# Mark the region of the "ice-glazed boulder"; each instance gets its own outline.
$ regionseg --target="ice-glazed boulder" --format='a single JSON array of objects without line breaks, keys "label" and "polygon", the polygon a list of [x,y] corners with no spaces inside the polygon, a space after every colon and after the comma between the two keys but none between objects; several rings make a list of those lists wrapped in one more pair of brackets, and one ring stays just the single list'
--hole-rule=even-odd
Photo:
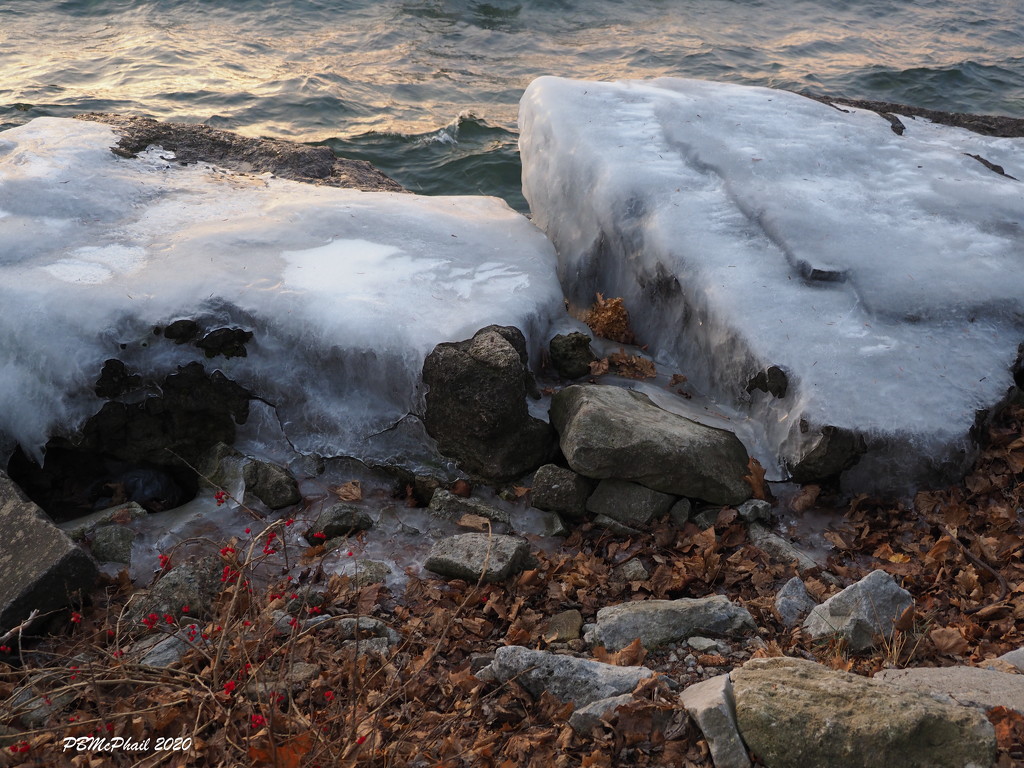
[{"label": "ice-glazed boulder", "polygon": [[897,490],[955,475],[971,459],[969,434],[978,413],[996,405],[1008,393],[1024,327],[1024,139],[991,138],[905,116],[900,125],[876,113],[825,104],[787,92],[682,79],[600,83],[545,77],[533,82],[522,99],[520,118],[524,189],[536,222],[555,243],[561,276],[572,303],[587,307],[596,292],[625,298],[637,338],[696,386],[762,421],[779,473],[804,480],[841,473],[849,489]]},{"label": "ice-glazed boulder", "polygon": [[481,197],[425,197],[393,192],[365,192],[224,170],[189,156],[187,165],[161,147],[132,146],[133,158],[111,151],[120,137],[111,126],[69,119],[41,118],[0,134],[0,446],[6,452],[17,442],[36,453],[53,433],[73,430],[112,396],[136,403],[154,394],[152,382],[186,364],[201,362],[272,405],[286,435],[300,451],[387,459],[401,449],[400,433],[426,444],[425,434],[403,417],[422,410],[420,373],[425,355],[439,343],[464,338],[491,323],[521,328],[536,358],[550,319],[564,311],[553,251],[543,234],[498,199]]}]

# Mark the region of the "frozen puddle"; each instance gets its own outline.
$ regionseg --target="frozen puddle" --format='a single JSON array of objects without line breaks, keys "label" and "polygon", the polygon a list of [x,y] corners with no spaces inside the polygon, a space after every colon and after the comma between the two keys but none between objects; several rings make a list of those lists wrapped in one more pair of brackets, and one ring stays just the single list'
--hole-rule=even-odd
[{"label": "frozen puddle", "polygon": [[559,273],[568,295],[578,306],[588,306],[596,292],[624,297],[639,339],[666,364],[686,374],[698,387],[748,412],[765,426],[771,451],[785,473],[822,454],[829,439],[867,452],[843,480],[849,490],[904,490],[957,475],[972,457],[969,433],[978,413],[997,405],[1012,385],[1018,345],[1024,338],[1024,185],[1024,140],[991,138],[906,117],[902,136],[876,113],[836,108],[786,92],[680,79],[600,84],[545,77],[533,82],[523,97],[520,113],[524,190],[536,222],[551,238],[559,255]]}]

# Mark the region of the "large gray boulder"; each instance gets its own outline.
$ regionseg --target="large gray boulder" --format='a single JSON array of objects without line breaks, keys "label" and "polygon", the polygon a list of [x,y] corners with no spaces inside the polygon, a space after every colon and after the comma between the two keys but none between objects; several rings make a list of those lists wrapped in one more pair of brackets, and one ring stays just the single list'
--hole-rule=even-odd
[{"label": "large gray boulder", "polygon": [[589,660],[516,646],[506,646],[496,649],[493,661],[475,674],[480,680],[502,682],[514,679],[537,699],[545,692],[562,701],[573,701],[578,709],[599,700],[630,693],[640,681],[655,674],[652,670],[644,667],[620,667]]},{"label": "large gray boulder", "polygon": [[676,495],[702,499],[717,504],[740,504],[751,496],[751,486],[743,479],[748,473],[749,457],[741,442],[731,432],[706,426],[659,408],[645,395],[613,386],[573,385],[557,393],[551,403],[551,422],[559,433],[561,449],[571,468],[583,475],[598,479],[611,478],[634,481],[654,490]]},{"label": "large gray boulder", "polygon": [[747,609],[733,603],[721,594],[702,598],[682,598],[675,600],[647,600],[635,601],[602,608],[597,613],[597,629],[588,639],[603,644],[608,650],[617,650],[625,647],[638,638],[647,649],[668,643],[676,642],[695,634],[735,635],[756,630],[756,624]]},{"label": "large gray boulder", "polygon": [[525,337],[516,327],[491,325],[481,329],[469,340],[439,343],[424,361],[422,380],[429,388],[426,398],[425,427],[443,454],[453,457],[464,470],[494,481],[511,480],[539,466],[550,458],[554,449],[555,437],[549,425],[529,415],[526,397],[537,393],[532,376],[527,367],[528,360]]},{"label": "large gray boulder", "polygon": [[995,757],[996,743],[992,724],[976,709],[940,702],[925,694],[901,690],[889,684],[830,669],[806,660],[790,658],[755,659],[731,673],[739,731],[747,746],[769,768],[807,768],[811,766],[854,768],[988,768]]},{"label": "large gray boulder", "polygon": [[852,650],[862,650],[872,647],[877,637],[888,638],[892,636],[895,622],[915,603],[910,593],[898,586],[892,576],[881,570],[876,570],[812,609],[802,627],[814,638],[835,635],[844,639]]},{"label": "large gray boulder", "polygon": [[14,482],[4,473],[0,471],[0,530],[4,531],[5,543],[0,550],[0,631],[12,628],[27,618],[34,608],[44,613],[70,606],[76,594],[90,590],[99,573],[93,560],[46,517],[42,510],[27,498]]}]

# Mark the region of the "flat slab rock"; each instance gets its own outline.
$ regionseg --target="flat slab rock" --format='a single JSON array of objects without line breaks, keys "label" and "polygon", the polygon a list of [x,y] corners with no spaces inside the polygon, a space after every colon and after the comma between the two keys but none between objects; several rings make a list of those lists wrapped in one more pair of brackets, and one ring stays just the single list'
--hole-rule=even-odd
[{"label": "flat slab rock", "polygon": [[67,607],[78,590],[88,591],[98,576],[97,567],[88,554],[70,540],[34,503],[27,499],[15,483],[4,473],[0,471],[0,530],[4,531],[5,541],[0,553],[0,631],[12,628],[28,617],[32,610],[38,609],[41,614]]},{"label": "flat slab rock", "polygon": [[994,760],[996,743],[993,727],[979,710],[938,701],[926,694],[901,689],[889,684],[830,669],[806,660],[790,658],[754,659],[731,673],[739,731],[749,750],[770,768],[805,768],[809,766],[841,766],[845,768],[988,768]]},{"label": "flat slab rock", "polygon": [[433,546],[423,567],[447,578],[456,578],[474,582],[482,578],[487,582],[499,582],[522,570],[529,555],[529,546],[526,540],[514,536],[478,533],[467,533],[439,540]]},{"label": "flat slab rock", "polygon": [[889,669],[880,671],[874,678],[904,689],[945,696],[961,705],[976,707],[987,711],[995,707],[1006,707],[1024,715],[1024,675],[979,668],[959,666],[940,668]]},{"label": "flat slab rock", "polygon": [[644,647],[652,648],[700,634],[736,635],[756,630],[756,624],[747,609],[733,603],[721,594],[702,598],[682,598],[674,600],[640,600],[601,608],[597,615],[597,629],[586,639],[603,645],[610,650],[620,650],[639,638]]},{"label": "flat slab rock", "polygon": [[573,470],[589,478],[629,480],[663,493],[702,499],[712,503],[738,504],[751,497],[751,486],[742,479],[749,473],[747,452],[735,435],[724,430],[708,427],[658,407],[644,394],[612,386],[574,385],[560,391],[552,398],[550,414],[552,424],[559,433],[562,452]]},{"label": "flat slab rock", "polygon": [[476,674],[482,680],[505,682],[513,678],[537,699],[545,692],[562,701],[573,701],[578,709],[597,701],[631,692],[640,681],[654,675],[653,671],[645,667],[620,667],[582,658],[529,649],[518,646],[504,646],[497,649],[493,661]]},{"label": "flat slab rock", "polygon": [[672,360],[697,388],[747,411],[764,426],[766,446],[789,471],[838,472],[848,490],[901,490],[959,475],[970,465],[969,436],[977,413],[997,405],[1013,382],[1012,371],[1022,333],[1024,218],[1024,139],[991,137],[902,115],[900,130],[879,113],[850,107],[838,108],[786,91],[677,78],[596,83],[542,76],[526,89],[519,112],[523,189],[535,222],[555,243],[563,273],[579,277],[567,289],[571,303],[589,307],[596,291],[624,299],[638,340]]}]

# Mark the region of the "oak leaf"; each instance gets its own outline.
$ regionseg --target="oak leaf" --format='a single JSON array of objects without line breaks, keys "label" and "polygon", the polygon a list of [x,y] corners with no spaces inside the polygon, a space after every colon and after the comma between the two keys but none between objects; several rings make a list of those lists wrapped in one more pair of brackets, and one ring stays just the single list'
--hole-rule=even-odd
[{"label": "oak leaf", "polygon": [[742,478],[751,486],[753,498],[763,500],[769,500],[768,491],[765,484],[765,471],[756,458],[749,456],[748,466],[749,474]]},{"label": "oak leaf", "polygon": [[341,501],[360,501],[362,498],[362,491],[360,481],[353,480],[328,489]]},{"label": "oak leaf", "polygon": [[951,655],[962,655],[970,645],[959,629],[952,627],[943,627],[934,629],[929,633],[929,637],[938,652],[942,654]]}]

